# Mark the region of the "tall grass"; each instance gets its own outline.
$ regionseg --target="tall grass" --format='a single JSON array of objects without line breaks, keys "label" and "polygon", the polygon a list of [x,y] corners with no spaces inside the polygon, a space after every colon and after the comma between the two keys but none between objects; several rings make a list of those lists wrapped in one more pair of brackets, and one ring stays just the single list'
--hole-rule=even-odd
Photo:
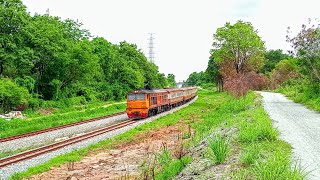
[{"label": "tall grass", "polygon": [[286,155],[281,152],[276,152],[273,157],[268,158],[266,162],[259,162],[255,163],[252,169],[256,177],[256,179],[268,180],[275,179],[284,179],[297,180],[301,180],[306,178],[307,173],[305,173],[301,167],[297,164],[292,168],[290,164],[291,164],[289,159]]},{"label": "tall grass", "polygon": [[165,166],[164,166],[162,170],[156,174],[155,179],[158,180],[164,180],[171,179],[177,175],[184,167],[192,161],[192,158],[188,156],[185,156],[180,159],[174,160],[169,163]]},{"label": "tall grass", "polygon": [[207,150],[210,159],[212,159],[216,164],[220,164],[224,162],[226,159],[229,152],[229,146],[227,141],[226,138],[219,136],[221,135],[216,135],[214,139],[209,140],[208,145],[208,152]]},{"label": "tall grass", "polygon": [[266,140],[271,141],[276,140],[278,136],[278,132],[274,129],[273,130],[272,124],[270,120],[265,112],[262,108],[263,107],[260,107],[254,110],[257,111],[254,113],[252,118],[251,121],[243,121],[240,126],[239,139],[240,142],[250,143],[258,141],[262,141]]},{"label": "tall grass", "polygon": [[316,84],[317,83],[311,83],[306,80],[300,79],[296,79],[298,80],[294,80],[290,81],[283,85],[278,89],[276,91],[284,94],[294,101],[299,103],[303,103],[305,105],[309,108],[317,111],[320,112],[320,83]]}]

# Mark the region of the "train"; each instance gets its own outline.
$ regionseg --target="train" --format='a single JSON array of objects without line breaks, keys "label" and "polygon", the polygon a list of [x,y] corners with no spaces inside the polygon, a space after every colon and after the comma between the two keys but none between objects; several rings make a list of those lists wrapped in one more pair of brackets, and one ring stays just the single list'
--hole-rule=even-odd
[{"label": "train", "polygon": [[143,90],[136,90],[128,93],[127,98],[127,105],[126,112],[129,118],[138,119],[143,119],[165,111],[166,111],[190,101],[197,96],[197,87],[187,87],[185,88],[171,88],[165,89]]}]

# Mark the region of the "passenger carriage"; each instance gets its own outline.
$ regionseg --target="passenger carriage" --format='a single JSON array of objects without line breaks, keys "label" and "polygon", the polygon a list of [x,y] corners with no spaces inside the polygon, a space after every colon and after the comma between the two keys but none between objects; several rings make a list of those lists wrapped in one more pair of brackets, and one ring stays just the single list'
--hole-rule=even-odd
[{"label": "passenger carriage", "polygon": [[129,118],[139,119],[141,118],[145,118],[170,109],[176,107],[189,101],[196,96],[197,92],[197,87],[189,87],[187,88],[173,88],[169,89],[147,90],[143,90],[133,91],[127,94],[127,107],[126,111]]}]

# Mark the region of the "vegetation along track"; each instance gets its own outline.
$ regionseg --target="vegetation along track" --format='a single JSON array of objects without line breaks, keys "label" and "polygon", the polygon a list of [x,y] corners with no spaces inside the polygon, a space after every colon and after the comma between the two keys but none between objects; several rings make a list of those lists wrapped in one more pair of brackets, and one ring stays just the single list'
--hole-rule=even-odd
[{"label": "vegetation along track", "polygon": [[54,127],[41,130],[31,132],[18,135],[2,138],[0,138],[0,143],[18,139],[33,136],[38,135],[44,133],[53,131],[65,128],[74,126],[91,122],[96,121],[103,119],[112,117],[124,114],[127,112],[120,112],[118,113],[117,113],[100,117],[90,119],[82,121],[72,123],[64,125]]},{"label": "vegetation along track", "polygon": [[135,123],[135,121],[131,120],[127,120],[116,124],[90,132],[83,135],[71,138],[67,140],[56,143],[32,150],[28,151],[12,156],[6,158],[0,159],[0,168],[29,159],[46,153],[51,152],[69,145],[77,143],[93,137],[96,136],[121,128],[129,125]]}]

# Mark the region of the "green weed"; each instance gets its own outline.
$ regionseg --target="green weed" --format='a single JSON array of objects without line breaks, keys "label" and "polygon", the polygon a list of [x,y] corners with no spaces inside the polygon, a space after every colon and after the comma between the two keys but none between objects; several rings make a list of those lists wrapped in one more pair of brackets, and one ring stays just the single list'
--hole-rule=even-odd
[{"label": "green weed", "polygon": [[158,154],[157,155],[157,161],[160,166],[165,166],[170,163],[173,159],[171,154],[170,152],[164,144],[163,146],[160,153]]},{"label": "green weed", "polygon": [[254,110],[254,114],[250,115],[252,116],[251,121],[244,121],[240,124],[239,139],[240,142],[250,143],[259,141],[263,141],[267,140],[268,141],[272,141],[276,140],[278,135],[277,130],[273,129],[272,124],[268,116],[262,108],[263,107],[259,107]]},{"label": "green weed", "polygon": [[209,158],[213,160],[216,164],[220,164],[224,162],[226,159],[229,152],[229,146],[227,141],[226,138],[222,137],[219,135],[217,135],[213,140],[209,140],[208,145],[208,150],[207,150]]},{"label": "green weed", "polygon": [[317,111],[320,112],[320,89],[319,91],[320,84],[312,83],[311,83],[305,79],[301,79],[292,80],[288,82],[278,89],[276,91],[284,94],[290,99],[291,99],[296,102],[301,103],[305,105],[309,108]]},{"label": "green weed", "polygon": [[170,179],[174,177],[188,164],[192,161],[192,158],[188,156],[185,156],[180,159],[171,161],[170,163],[165,166],[164,166],[162,170],[156,174],[155,179],[160,180],[165,180]]},{"label": "green weed", "polygon": [[259,145],[253,144],[252,145],[248,147],[245,151],[245,152],[241,157],[240,159],[243,164],[246,165],[251,165],[255,163],[255,162],[259,157],[259,150],[260,150],[258,146]]},{"label": "green weed", "polygon": [[307,174],[303,172],[303,170],[296,164],[293,169],[291,167],[289,158],[284,154],[277,152],[276,154],[268,159],[267,158],[267,162],[259,162],[255,163],[253,168],[252,169],[257,179],[267,180],[272,179],[283,179],[298,180],[305,179],[305,178]]}]

